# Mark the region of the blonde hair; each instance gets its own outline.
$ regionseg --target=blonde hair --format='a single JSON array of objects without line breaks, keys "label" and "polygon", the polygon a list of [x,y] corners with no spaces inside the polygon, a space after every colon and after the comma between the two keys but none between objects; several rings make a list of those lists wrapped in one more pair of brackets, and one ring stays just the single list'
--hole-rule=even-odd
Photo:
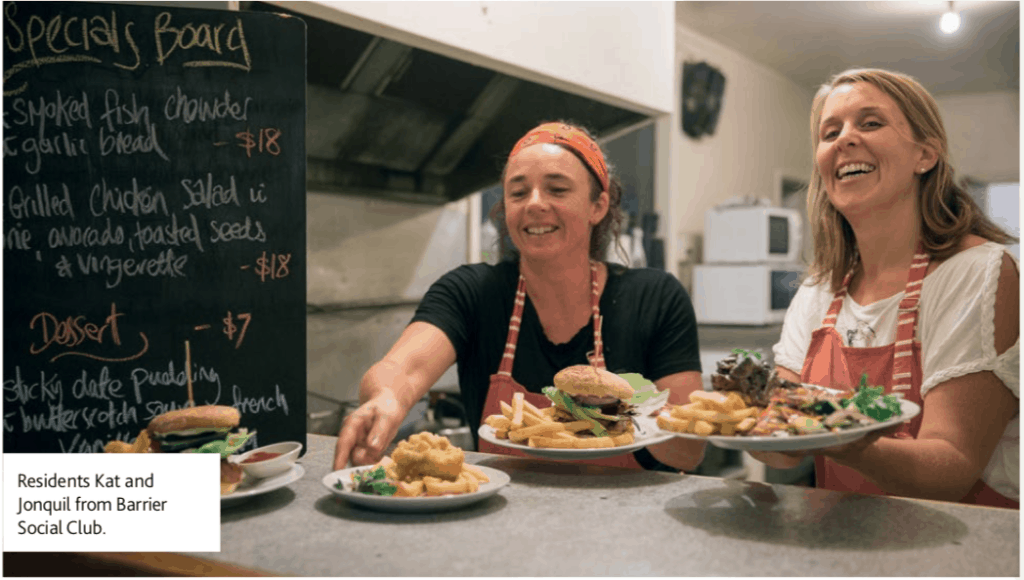
[{"label": "blonde hair", "polygon": [[811,114],[812,158],[813,168],[808,192],[807,209],[814,245],[813,260],[808,273],[814,284],[829,280],[833,292],[839,289],[845,275],[858,264],[858,252],[854,233],[848,221],[831,203],[816,164],[815,154],[820,142],[819,128],[824,102],[835,87],[862,82],[870,83],[894,100],[907,120],[916,141],[933,147],[939,157],[934,167],[919,176],[918,201],[920,230],[925,251],[937,259],[944,259],[956,253],[964,237],[972,233],[999,243],[1012,243],[1017,240],[987,218],[968,193],[954,181],[954,171],[950,163],[947,137],[937,104],[925,88],[910,76],[886,70],[865,68],[848,70],[834,76],[828,83],[821,86],[813,100]]}]

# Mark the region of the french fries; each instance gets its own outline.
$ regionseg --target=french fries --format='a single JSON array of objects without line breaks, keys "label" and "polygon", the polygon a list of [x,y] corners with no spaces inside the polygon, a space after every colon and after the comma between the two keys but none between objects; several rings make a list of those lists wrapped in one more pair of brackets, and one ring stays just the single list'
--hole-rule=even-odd
[{"label": "french fries", "polygon": [[552,435],[557,431],[564,431],[562,424],[552,421],[547,421],[536,425],[510,431],[508,435],[509,440],[517,443],[528,439],[534,437]]},{"label": "french fries", "polygon": [[500,402],[502,415],[492,415],[485,418],[484,423],[495,429],[495,437],[536,448],[577,449],[607,448],[628,445],[634,441],[633,432],[625,432],[611,436],[603,437],[589,436],[591,423],[583,420],[565,422],[556,420],[558,413],[556,406],[539,408],[524,399],[522,393],[514,393],[512,404]]},{"label": "french fries", "polygon": [[719,392],[697,391],[690,393],[690,404],[669,406],[668,412],[662,412],[657,418],[657,425],[663,429],[683,433],[691,433],[701,436],[708,436],[716,434],[727,435],[737,435],[747,432],[755,425],[757,416],[762,409],[752,405],[738,392],[723,393]]},{"label": "french fries", "polygon": [[514,394],[513,399],[511,423],[513,428],[517,430],[523,428],[523,404],[525,401],[523,393],[518,392]]}]

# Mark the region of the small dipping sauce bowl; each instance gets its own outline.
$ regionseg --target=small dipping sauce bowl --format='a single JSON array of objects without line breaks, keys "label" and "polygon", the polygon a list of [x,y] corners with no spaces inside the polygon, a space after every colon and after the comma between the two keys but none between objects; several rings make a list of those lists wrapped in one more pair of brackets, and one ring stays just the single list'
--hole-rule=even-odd
[{"label": "small dipping sauce bowl", "polygon": [[291,470],[304,446],[298,442],[281,442],[250,450],[238,456],[237,461],[247,475],[261,479],[276,476]]}]

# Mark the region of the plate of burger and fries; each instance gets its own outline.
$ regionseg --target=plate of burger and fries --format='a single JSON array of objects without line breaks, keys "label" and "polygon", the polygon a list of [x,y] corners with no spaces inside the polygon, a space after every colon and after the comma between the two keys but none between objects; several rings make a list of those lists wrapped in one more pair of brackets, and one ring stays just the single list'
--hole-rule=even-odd
[{"label": "plate of burger and fries", "polygon": [[500,402],[502,413],[486,417],[478,431],[480,438],[492,444],[542,458],[571,460],[604,458],[622,454],[672,439],[676,435],[659,430],[652,415],[667,401],[668,392],[659,393],[651,382],[634,373],[620,375],[588,365],[574,365],[560,371],[554,377],[554,386],[544,388],[543,393],[551,402],[551,406],[539,407],[527,401],[522,393],[516,393],[510,402]]},{"label": "plate of burger and fries", "polygon": [[[285,487],[301,479],[305,473],[303,466],[295,462],[302,444],[298,442],[284,442],[251,450],[245,453],[238,453],[255,432],[240,426],[241,414],[235,407],[221,405],[190,405],[155,416],[131,443],[118,440],[111,441],[105,447],[105,453],[215,453],[220,455],[220,487],[222,507],[231,506],[247,499]],[[273,473],[249,469],[260,464],[247,465],[245,460],[257,454],[287,447],[291,452],[280,461],[281,467]]]},{"label": "plate of burger and fries", "polygon": [[711,377],[713,390],[691,392],[688,405],[667,405],[656,418],[659,429],[676,437],[706,441],[724,449],[779,452],[812,450],[850,443],[874,431],[896,427],[922,412],[918,405],[897,395],[884,394],[884,388],[868,386],[865,374],[856,390],[840,390],[789,381],[780,377],[758,354],[736,349],[731,356],[718,362],[716,371]]}]

